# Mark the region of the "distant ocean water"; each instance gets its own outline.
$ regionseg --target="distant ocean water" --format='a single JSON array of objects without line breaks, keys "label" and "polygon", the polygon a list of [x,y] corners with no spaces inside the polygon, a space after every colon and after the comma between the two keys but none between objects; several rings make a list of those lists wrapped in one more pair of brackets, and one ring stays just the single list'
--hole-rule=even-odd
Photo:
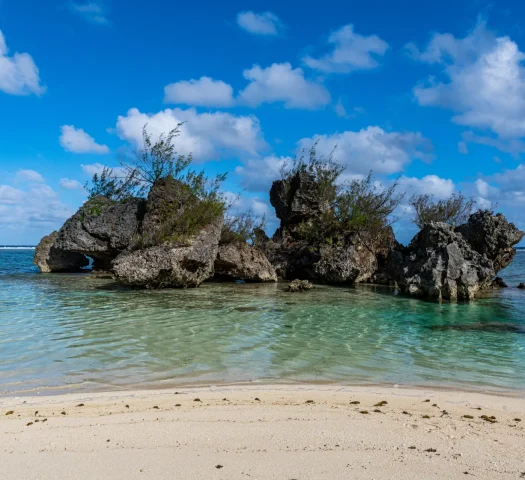
[{"label": "distant ocean water", "polygon": [[501,275],[510,287],[470,303],[441,305],[398,296],[392,289],[359,285],[355,287],[321,287],[298,296],[286,293],[282,285],[244,285],[207,283],[197,289],[154,291],[129,290],[118,287],[108,279],[95,279],[85,274],[40,274],[32,262],[34,252],[26,247],[0,248],[0,394],[46,393],[205,383],[238,382],[330,382],[346,384],[384,384],[427,385],[472,389],[525,391],[525,292],[514,287],[525,280],[525,251],[520,249],[514,261]]}]

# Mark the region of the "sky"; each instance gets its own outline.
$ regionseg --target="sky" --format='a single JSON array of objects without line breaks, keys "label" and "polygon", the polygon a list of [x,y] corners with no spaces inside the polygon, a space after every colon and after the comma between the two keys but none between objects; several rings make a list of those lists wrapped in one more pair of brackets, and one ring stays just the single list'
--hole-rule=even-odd
[{"label": "sky", "polygon": [[[0,245],[33,244],[60,226],[86,199],[85,183],[104,166],[117,166],[124,153],[140,147],[143,124],[156,136],[185,121],[175,146],[180,154],[192,153],[196,163],[208,173],[230,172],[223,188],[229,196],[241,195],[234,208],[267,215],[269,234],[277,224],[267,195],[272,181],[278,178],[280,166],[316,142],[319,154],[331,154],[346,167],[344,178],[358,178],[372,171],[379,186],[398,180],[400,190],[409,195],[427,193],[440,200],[460,191],[475,198],[480,208],[496,208],[525,231],[525,29],[519,19],[525,18],[525,2],[444,1],[438,2],[369,0],[364,2],[326,0],[322,2],[277,1],[179,2],[124,0],[69,1],[55,0],[0,0]],[[406,244],[416,232],[406,200],[397,211],[396,236]]]}]

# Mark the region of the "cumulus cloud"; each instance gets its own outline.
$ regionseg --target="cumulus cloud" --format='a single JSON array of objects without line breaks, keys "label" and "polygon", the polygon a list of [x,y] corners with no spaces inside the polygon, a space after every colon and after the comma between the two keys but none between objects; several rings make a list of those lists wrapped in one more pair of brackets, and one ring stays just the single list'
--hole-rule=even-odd
[{"label": "cumulus cloud", "polygon": [[105,145],[97,144],[94,139],[82,129],[76,128],[72,125],[65,125],[61,127],[61,135],[59,139],[61,146],[67,151],[75,153],[84,153],[105,154],[109,153],[109,148]]},{"label": "cumulus cloud", "polygon": [[106,25],[110,23],[110,22],[106,14],[106,10],[102,4],[95,2],[82,3],[70,2],[69,7],[72,12],[80,16],[85,20],[90,23],[102,25]]},{"label": "cumulus cloud", "polygon": [[283,25],[281,21],[274,13],[270,12],[257,13],[252,11],[244,11],[237,14],[237,23],[239,27],[252,34],[273,36],[277,35],[281,32]]},{"label": "cumulus cloud", "polygon": [[329,92],[321,83],[305,78],[302,68],[292,68],[290,63],[273,64],[265,68],[255,65],[243,72],[244,78],[250,82],[235,98],[232,86],[222,81],[206,77],[173,83],[165,86],[165,102],[183,104],[194,106],[219,107],[246,106],[256,107],[264,103],[284,103],[285,108],[314,109],[322,107],[330,103],[331,99]]},{"label": "cumulus cloud", "polygon": [[70,190],[81,190],[84,188],[82,184],[78,181],[73,179],[65,178],[61,178],[59,182],[59,184],[63,189]]},{"label": "cumulus cloud", "polygon": [[265,147],[259,121],[256,116],[238,116],[227,113],[221,112],[199,114],[195,109],[168,109],[152,114],[141,113],[137,108],[131,108],[125,116],[119,116],[117,121],[116,130],[120,138],[129,142],[135,147],[142,148],[142,127],[147,124],[148,131],[154,139],[185,121],[175,143],[179,154],[184,154],[192,153],[196,161],[202,161],[216,159],[225,155],[256,155],[260,148]]},{"label": "cumulus cloud", "polygon": [[46,88],[40,84],[39,70],[31,57],[28,53],[15,53],[11,56],[8,55],[8,50],[4,35],[0,29],[0,91],[13,95],[26,95],[33,94],[40,95],[45,92]]},{"label": "cumulus cloud", "polygon": [[412,195],[428,194],[433,196],[437,199],[445,199],[450,197],[454,193],[455,189],[454,182],[450,179],[445,179],[435,175],[428,175],[421,178],[403,176],[399,178],[399,190],[406,193],[406,199]]},{"label": "cumulus cloud", "polygon": [[40,183],[45,183],[44,179],[41,174],[33,170],[19,170],[16,174],[16,179],[19,181],[25,182]]},{"label": "cumulus cloud", "polygon": [[73,213],[71,209],[60,201],[56,193],[46,184],[34,184],[29,184],[28,188],[21,189],[15,188],[9,185],[0,185],[0,226],[6,228],[15,229],[36,228],[43,227],[49,230],[56,228],[64,222]]},{"label": "cumulus cloud", "polygon": [[165,96],[164,99],[165,103],[183,104],[195,106],[220,107],[229,107],[233,105],[233,89],[230,84],[204,76],[197,80],[193,79],[188,81],[181,81],[167,85],[164,89]]},{"label": "cumulus cloud", "polygon": [[259,159],[250,159],[240,166],[236,167],[235,172],[241,179],[240,183],[242,187],[249,191],[260,192],[268,192],[273,181],[280,178],[280,169],[284,164],[288,164],[292,161],[292,157],[280,157],[272,155]]},{"label": "cumulus cloud", "polygon": [[414,94],[420,105],[439,107],[452,110],[455,114],[452,119],[457,124],[489,131],[506,140],[525,136],[525,68],[523,64],[525,56],[516,43],[507,36],[496,36],[488,31],[485,24],[481,23],[470,34],[463,38],[457,38],[450,34],[435,34],[424,51],[413,44],[406,45],[411,56],[418,61],[438,66],[442,79],[431,77],[425,82],[415,87]]},{"label": "cumulus cloud", "polygon": [[239,102],[254,107],[264,103],[283,102],[286,108],[296,108],[315,109],[329,104],[331,100],[330,93],[323,85],[305,78],[302,68],[292,68],[291,64],[287,62],[279,64],[275,63],[265,69],[255,64],[251,69],[244,70],[243,75],[250,82],[246,88],[239,93]]},{"label": "cumulus cloud", "polygon": [[432,143],[418,132],[388,132],[377,126],[370,126],[359,131],[350,131],[329,135],[315,135],[314,137],[301,139],[298,143],[300,148],[308,149],[316,142],[318,154],[326,156],[330,155],[332,151],[334,160],[345,166],[347,174],[366,174],[371,170],[376,174],[391,174],[401,172],[412,160],[417,159],[429,162],[433,157],[432,153],[433,149]]},{"label": "cumulus cloud", "polygon": [[388,43],[376,35],[365,36],[355,33],[353,25],[348,24],[335,31],[329,36],[328,41],[333,47],[332,51],[317,58],[310,56],[303,57],[303,62],[309,67],[327,73],[348,73],[359,70],[368,70],[376,68],[380,65],[376,57],[383,57],[388,48]]}]

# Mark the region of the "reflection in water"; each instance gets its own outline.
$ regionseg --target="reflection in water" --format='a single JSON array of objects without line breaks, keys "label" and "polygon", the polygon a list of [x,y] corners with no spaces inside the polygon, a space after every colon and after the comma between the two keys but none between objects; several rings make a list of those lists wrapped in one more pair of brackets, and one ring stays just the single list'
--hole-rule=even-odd
[{"label": "reflection in water", "polygon": [[323,381],[345,383],[435,384],[473,388],[525,388],[525,336],[518,333],[525,328],[525,292],[509,289],[468,304],[435,304],[398,296],[391,289],[362,286],[351,288],[320,287],[303,294],[288,294],[282,285],[206,284],[195,290],[146,291],[122,289],[109,280],[80,275],[35,275],[26,257],[22,258],[15,274],[2,274],[0,257],[0,393],[65,386],[69,389],[119,388],[129,385],[165,385],[202,382],[279,381]]}]

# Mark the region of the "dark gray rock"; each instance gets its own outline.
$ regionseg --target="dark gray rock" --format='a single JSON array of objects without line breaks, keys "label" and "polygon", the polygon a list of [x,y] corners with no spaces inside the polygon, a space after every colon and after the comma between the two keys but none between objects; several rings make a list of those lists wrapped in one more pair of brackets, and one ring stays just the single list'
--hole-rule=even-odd
[{"label": "dark gray rock", "polygon": [[110,270],[112,261],[132,244],[139,231],[145,212],[146,201],[142,199],[130,199],[121,203],[116,203],[104,197],[99,196],[87,202],[69,219],[65,223],[58,233],[55,244],[58,249],[69,252],[79,253],[93,258],[94,262],[93,268],[97,270]]},{"label": "dark gray rock", "polygon": [[318,184],[315,181],[313,176],[306,172],[298,172],[289,180],[280,180],[273,182],[270,192],[270,201],[276,212],[276,216],[281,220],[281,226],[285,226],[297,224],[309,218],[314,217],[329,207],[319,200],[321,197]]},{"label": "dark gray rock", "polygon": [[454,231],[452,227],[444,223],[438,222],[430,222],[418,233],[406,248],[398,246],[389,258],[389,269],[402,293],[437,301],[446,300],[469,300],[474,298],[479,291],[489,287],[495,274],[493,264],[491,260],[472,249],[460,233]]},{"label": "dark gray rock", "polygon": [[348,284],[360,282],[372,282],[378,279],[387,284],[391,281],[385,266],[391,248],[395,240],[392,229],[388,228],[377,238],[356,235],[351,238],[347,238],[343,245],[332,245],[326,244],[318,247],[314,247],[303,241],[295,239],[288,229],[281,228],[272,239],[261,239],[258,244],[275,268],[278,276],[287,279],[299,278],[308,279],[319,283],[336,284]]},{"label": "dark gray rock", "polygon": [[275,270],[262,251],[245,243],[238,242],[221,245],[219,246],[217,255],[214,266],[215,270],[215,276],[224,278],[239,279],[251,282],[277,282],[277,276]]},{"label": "dark gray rock", "polygon": [[467,223],[454,229],[445,223],[433,222],[427,223],[406,248],[399,245],[391,253],[388,263],[389,271],[403,293],[435,300],[471,300],[481,291],[492,287],[495,275],[509,264],[515,254],[514,245],[523,238],[524,233],[520,231],[501,214],[493,215],[487,211],[480,211],[471,215]]},{"label": "dark gray rock", "polygon": [[500,288],[508,288],[508,286],[501,277],[498,276],[493,279],[491,283],[491,288],[495,289]]},{"label": "dark gray rock", "polygon": [[167,243],[120,254],[113,262],[113,270],[116,279],[127,285],[138,287],[153,288],[176,288],[197,287],[204,281],[213,276],[215,259],[217,254],[222,225],[222,220],[207,226],[187,244],[178,243],[174,244]]},{"label": "dark gray rock", "polygon": [[467,223],[458,227],[457,231],[462,234],[465,239],[472,247],[476,251],[492,260],[496,272],[500,271],[510,264],[516,252],[514,245],[518,243],[523,237],[525,233],[520,231],[513,223],[509,223],[505,217],[501,214],[492,215],[491,211],[483,210],[475,213],[471,215]]},{"label": "dark gray rock", "polygon": [[33,262],[39,269],[41,273],[60,272],[76,272],[89,265],[89,261],[87,257],[81,254],[62,250],[56,247],[55,243],[59,233],[55,231],[49,235],[42,238],[35,250]]},{"label": "dark gray rock", "polygon": [[519,284],[517,288],[520,289],[525,289],[525,282],[524,284],[523,282]]}]

